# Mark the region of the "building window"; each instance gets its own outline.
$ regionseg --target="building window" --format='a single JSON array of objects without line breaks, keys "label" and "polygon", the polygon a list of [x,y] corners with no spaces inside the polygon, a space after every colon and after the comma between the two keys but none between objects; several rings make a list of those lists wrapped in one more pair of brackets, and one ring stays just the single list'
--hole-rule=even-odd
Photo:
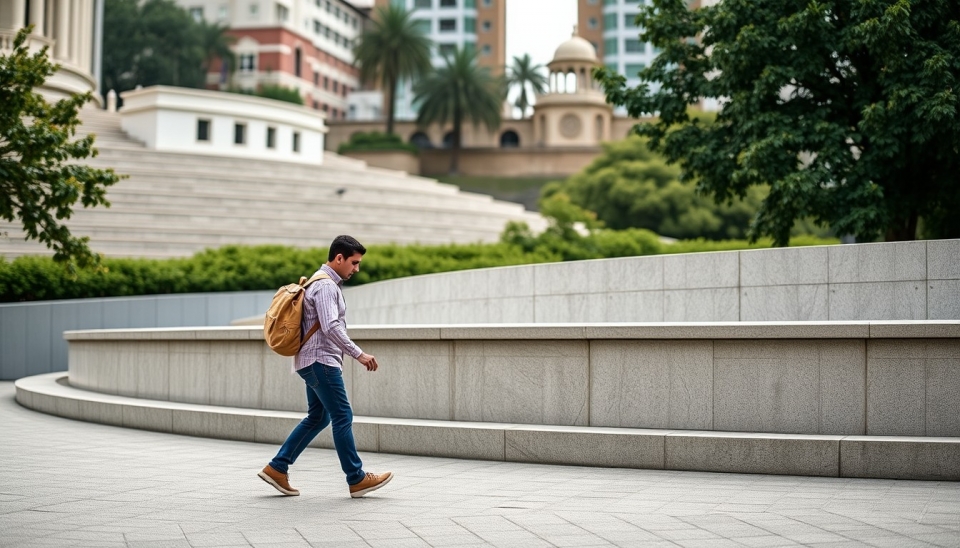
[{"label": "building window", "polygon": [[413,144],[419,148],[433,148],[433,145],[429,138],[423,131],[418,131],[409,137],[409,142]]},{"label": "building window", "polygon": [[239,57],[240,72],[252,72],[256,70],[256,54],[241,54]]},{"label": "building window", "polygon": [[328,113],[329,109],[329,105],[325,104],[322,105],[322,110],[325,114]]},{"label": "building window", "polygon": [[249,14],[251,19],[255,19],[258,17],[259,11],[259,4],[255,3],[251,3],[249,6]]},{"label": "building window", "polygon": [[338,19],[341,17],[341,11],[338,5],[334,9],[334,16],[337,20]]},{"label": "building window", "polygon": [[336,119],[338,116],[338,111],[336,108],[332,108],[331,111],[331,119]]},{"label": "building window", "polygon": [[300,132],[293,132],[292,137],[292,150],[295,154],[300,152]]},{"label": "building window", "polygon": [[636,78],[639,72],[645,69],[645,64],[641,63],[629,63],[625,65],[625,76],[629,78]]},{"label": "building window", "polygon": [[492,28],[492,22],[488,20],[484,20],[482,23],[482,30],[485,32],[490,32]]},{"label": "building window", "polygon": [[312,105],[314,110],[318,110],[319,108],[319,104],[317,100],[313,100],[313,101]]},{"label": "building window", "polygon": [[432,8],[432,0],[414,0],[414,8]]},{"label": "building window", "polygon": [[314,70],[313,81],[314,86],[319,86],[320,76],[319,72],[315,71]]},{"label": "building window", "polygon": [[456,19],[439,19],[439,32],[456,32]]},{"label": "building window", "polygon": [[634,13],[624,14],[624,28],[628,29],[633,27],[637,27],[636,20],[638,14]]},{"label": "building window", "polygon": [[483,0],[483,6],[486,7],[490,7],[492,4],[492,0]]},{"label": "building window", "polygon": [[266,140],[266,148],[270,149],[274,149],[276,145],[276,128],[272,127],[267,127]]},{"label": "building window", "polygon": [[326,76],[324,76],[323,79],[323,87],[325,90],[329,89],[329,78]]},{"label": "building window", "polygon": [[618,53],[618,38],[609,38],[604,40],[604,55],[612,55]]},{"label": "building window", "polygon": [[206,119],[198,119],[197,124],[197,141],[206,142],[210,141],[210,130],[211,124],[210,120]]},{"label": "building window", "polygon": [[276,15],[278,22],[282,23],[286,23],[289,17],[289,10],[287,7],[277,3],[276,8]]},{"label": "building window", "polygon": [[464,51],[468,53],[470,56],[474,56],[476,51],[476,43],[472,41],[465,41],[463,45]]},{"label": "building window", "polygon": [[218,20],[222,22],[229,20],[229,6],[220,6],[218,14]]},{"label": "building window", "polygon": [[432,33],[432,20],[428,19],[415,19],[414,22],[414,26],[419,32],[423,34],[428,35]]},{"label": "building window", "polygon": [[587,25],[589,29],[596,29],[598,24],[598,20],[594,17],[590,17],[588,20],[588,25]]},{"label": "building window", "polygon": [[484,44],[481,49],[481,54],[484,56],[488,56],[492,54],[492,49],[490,45],[488,44]]},{"label": "building window", "polygon": [[476,0],[465,0],[464,3],[464,7],[466,8],[475,9],[476,7]]},{"label": "building window", "polygon": [[476,18],[470,17],[464,17],[464,32],[476,34]]},{"label": "building window", "polygon": [[302,52],[301,48],[297,47],[294,52],[294,61],[295,65],[294,69],[296,78],[302,77]]},{"label": "building window", "polygon": [[334,93],[338,93],[339,91],[339,82],[335,80],[332,83],[332,89]]},{"label": "building window", "polygon": [[604,15],[604,30],[614,30],[618,28],[617,22],[618,18],[617,13],[609,13]]},{"label": "building window", "polygon": [[203,7],[190,7],[189,10],[189,14],[192,19],[198,23],[202,21],[204,17],[204,11]]},{"label": "building window", "polygon": [[455,0],[440,0],[439,4],[441,8],[442,7],[457,7],[457,1]]},{"label": "building window", "polygon": [[587,0],[587,3],[590,5],[595,5],[597,4],[597,0]]},{"label": "building window", "polygon": [[520,144],[520,140],[519,136],[514,130],[508,130],[501,134],[500,139],[500,148],[517,148]]},{"label": "building window", "polygon": [[646,51],[645,43],[641,42],[636,39],[625,39],[624,44],[625,52],[634,53],[642,53]]},{"label": "building window", "polygon": [[323,33],[323,26],[320,21],[315,19],[314,22],[314,30],[315,34],[320,35]]},{"label": "building window", "polygon": [[618,4],[618,0],[604,0],[603,5],[605,6],[616,5]]},{"label": "building window", "polygon": [[456,44],[439,44],[438,49],[440,55],[445,57],[450,56],[454,54],[456,50]]},{"label": "building window", "polygon": [[238,145],[242,145],[246,143],[246,124],[237,123],[235,124],[234,139],[234,143]]}]

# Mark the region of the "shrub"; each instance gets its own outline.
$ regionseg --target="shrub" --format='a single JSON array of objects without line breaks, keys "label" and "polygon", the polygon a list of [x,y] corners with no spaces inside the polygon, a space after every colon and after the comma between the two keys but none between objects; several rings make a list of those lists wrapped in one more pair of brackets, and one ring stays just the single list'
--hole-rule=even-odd
[{"label": "shrub", "polygon": [[415,145],[404,142],[397,134],[388,134],[377,132],[358,132],[353,134],[347,142],[341,144],[338,148],[338,153],[342,154],[350,152],[379,151],[404,151],[413,154],[418,154],[419,150]]},{"label": "shrub", "polygon": [[[101,270],[83,269],[73,274],[47,257],[21,257],[11,262],[0,259],[0,302],[8,302],[158,294],[257,290],[273,289],[312,273],[326,261],[327,248],[302,249],[273,245],[251,247],[229,246],[201,252],[191,257],[165,260],[103,258]],[[371,245],[360,270],[349,283],[355,285],[409,276],[479,268],[614,257],[771,247],[770,240],[750,244],[744,240],[724,241],[697,240],[663,243],[657,235],[645,229],[612,230],[596,229],[583,235],[569,227],[556,225],[536,236],[523,223],[511,223],[503,234],[501,242],[488,244],[408,245]],[[792,245],[817,245],[838,243],[834,240],[803,237],[792,241]]]}]

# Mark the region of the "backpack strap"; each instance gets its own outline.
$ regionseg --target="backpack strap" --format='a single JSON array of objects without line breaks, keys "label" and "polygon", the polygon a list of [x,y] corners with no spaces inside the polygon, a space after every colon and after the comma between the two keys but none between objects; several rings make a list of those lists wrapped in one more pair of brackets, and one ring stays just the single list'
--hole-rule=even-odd
[{"label": "backpack strap", "polygon": [[[307,280],[302,279],[300,285],[305,289],[312,283],[321,279],[331,279],[330,276],[324,273],[320,273]],[[320,326],[319,321],[315,323],[301,340],[301,347],[316,333]]]}]

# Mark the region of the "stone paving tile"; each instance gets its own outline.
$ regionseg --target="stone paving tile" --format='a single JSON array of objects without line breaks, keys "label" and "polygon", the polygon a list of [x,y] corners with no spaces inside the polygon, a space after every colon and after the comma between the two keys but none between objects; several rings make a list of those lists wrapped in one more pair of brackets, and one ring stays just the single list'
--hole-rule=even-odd
[{"label": "stone paving tile", "polygon": [[960,548],[960,487],[958,483],[696,473],[669,471],[605,469],[447,459],[364,453],[365,466],[372,471],[393,470],[397,476],[390,486],[363,499],[349,499],[334,451],[308,449],[292,472],[291,481],[303,492],[300,497],[280,497],[254,475],[275,452],[276,446],[169,435],[66,420],[26,410],[13,402],[13,383],[0,383],[0,461],[6,472],[0,483],[0,546],[6,547],[272,547],[497,547],[715,547],[848,546]]}]

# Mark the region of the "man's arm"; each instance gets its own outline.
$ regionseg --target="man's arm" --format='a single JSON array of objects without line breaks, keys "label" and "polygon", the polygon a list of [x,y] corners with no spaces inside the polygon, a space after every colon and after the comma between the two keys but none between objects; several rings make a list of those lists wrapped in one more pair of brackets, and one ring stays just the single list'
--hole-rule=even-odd
[{"label": "man's arm", "polygon": [[333,283],[320,283],[315,299],[321,333],[345,353],[357,360],[364,352],[349,338],[344,327],[339,318],[339,309],[338,305],[339,295],[338,289]]},{"label": "man's arm", "polygon": [[315,300],[320,328],[324,336],[329,337],[339,349],[358,361],[369,371],[377,371],[378,363],[374,356],[364,353],[348,336],[344,326],[339,318],[339,290],[335,285],[321,283],[315,295]]}]

